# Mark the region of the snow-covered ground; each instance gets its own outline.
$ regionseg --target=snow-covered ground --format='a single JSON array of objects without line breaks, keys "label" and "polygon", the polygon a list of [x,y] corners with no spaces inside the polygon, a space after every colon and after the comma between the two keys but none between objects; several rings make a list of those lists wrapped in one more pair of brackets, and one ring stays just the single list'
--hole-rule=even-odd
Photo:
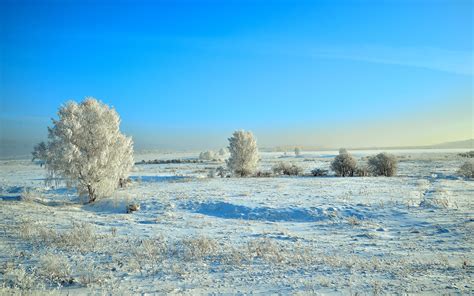
[{"label": "snow-covered ground", "polygon": [[[128,188],[118,190],[114,196],[89,205],[81,205],[75,192],[63,187],[51,188],[44,185],[45,170],[27,160],[0,160],[0,293],[102,294],[282,294],[470,294],[474,293],[473,272],[474,182],[457,176],[456,171],[465,160],[457,155],[460,150],[401,150],[392,152],[400,158],[397,177],[363,177],[343,178],[331,177],[210,178],[207,173],[224,163],[199,163],[136,165],[131,175],[133,182]],[[261,170],[268,170],[279,161],[297,163],[308,173],[315,168],[327,169],[336,151],[304,152],[298,157],[276,153],[262,153]],[[155,159],[195,158],[199,153],[157,154],[136,155],[136,161]],[[124,212],[128,203],[140,203],[140,211],[130,214]],[[354,151],[359,160],[378,151]]]}]

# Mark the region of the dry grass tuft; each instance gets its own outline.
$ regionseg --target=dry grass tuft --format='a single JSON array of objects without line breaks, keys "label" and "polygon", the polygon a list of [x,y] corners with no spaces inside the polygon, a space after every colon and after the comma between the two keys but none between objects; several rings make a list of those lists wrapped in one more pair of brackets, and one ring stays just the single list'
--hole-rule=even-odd
[{"label": "dry grass tuft", "polygon": [[72,269],[70,264],[68,258],[62,254],[56,254],[48,253],[40,257],[39,264],[38,275],[46,279],[50,282],[58,286],[64,286],[73,283],[72,273]]}]

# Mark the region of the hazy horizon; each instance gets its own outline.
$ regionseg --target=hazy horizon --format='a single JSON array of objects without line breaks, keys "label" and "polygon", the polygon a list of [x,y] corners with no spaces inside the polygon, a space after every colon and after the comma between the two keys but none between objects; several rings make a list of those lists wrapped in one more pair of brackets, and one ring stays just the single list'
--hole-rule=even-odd
[{"label": "hazy horizon", "polygon": [[1,31],[0,116],[0,157],[28,154],[37,142],[47,139],[47,130],[60,105],[71,99],[80,101],[89,95],[115,107],[122,119],[122,132],[133,137],[136,149],[193,150],[215,149],[227,145],[227,139],[235,129],[253,130],[260,147],[293,146],[354,147],[423,146],[474,138],[473,82],[472,4],[468,1],[436,2],[419,1],[405,2],[342,1],[338,2],[286,1],[236,1],[223,3],[216,1],[194,1],[122,2],[115,4],[104,1],[91,3],[82,1],[2,1],[0,12]]}]

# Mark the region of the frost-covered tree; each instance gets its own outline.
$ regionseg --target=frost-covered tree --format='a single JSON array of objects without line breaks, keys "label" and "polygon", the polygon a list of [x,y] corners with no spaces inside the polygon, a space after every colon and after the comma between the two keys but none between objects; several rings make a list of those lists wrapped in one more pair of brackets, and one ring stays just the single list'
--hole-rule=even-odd
[{"label": "frost-covered tree", "polygon": [[356,159],[351,155],[349,153],[346,149],[342,148],[339,151],[339,155],[335,157],[335,158],[331,163],[331,169],[335,172],[337,176],[347,177],[348,176],[354,176],[354,175],[357,165]]},{"label": "frost-covered tree", "polygon": [[220,155],[218,156],[225,157],[229,152],[227,148],[221,148],[218,153]]},{"label": "frost-covered tree", "polygon": [[199,158],[201,160],[212,160],[216,159],[216,155],[215,152],[211,151],[207,150],[209,151],[202,152],[200,153]]},{"label": "frost-covered tree", "polygon": [[375,176],[393,176],[396,174],[398,166],[398,162],[397,158],[393,155],[383,152],[368,158],[368,167],[371,173]]},{"label": "frost-covered tree", "polygon": [[41,142],[34,146],[34,149],[32,153],[32,161],[38,160],[41,164],[41,166],[46,162],[48,154],[48,148],[46,143],[45,142]]},{"label": "frost-covered tree", "polygon": [[301,154],[301,148],[297,147],[296,146],[294,150],[295,156],[300,156]]},{"label": "frost-covered tree", "polygon": [[58,113],[59,120],[53,120],[53,126],[48,128],[48,138],[46,164],[51,179],[58,175],[64,178],[69,186],[75,186],[80,195],[87,195],[90,203],[98,198],[110,195],[119,185],[119,180],[126,179],[133,164],[133,143],[131,138],[124,135],[119,130],[120,120],[119,116],[115,110],[93,98],[86,98],[82,103],[71,101],[60,107]]},{"label": "frost-covered tree", "polygon": [[252,174],[256,169],[258,165],[259,160],[259,156],[257,144],[255,139],[253,135],[250,131],[246,131],[240,130],[233,133],[232,137],[228,139],[229,141],[229,145],[230,157],[227,161],[227,165],[229,169],[234,175],[241,176],[247,176]]}]

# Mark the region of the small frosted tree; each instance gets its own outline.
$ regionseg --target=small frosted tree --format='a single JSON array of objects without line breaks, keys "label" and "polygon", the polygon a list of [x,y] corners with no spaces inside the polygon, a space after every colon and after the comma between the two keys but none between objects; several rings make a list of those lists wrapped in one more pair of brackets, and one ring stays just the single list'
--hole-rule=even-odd
[{"label": "small frosted tree", "polygon": [[32,161],[36,161],[35,160],[40,162],[41,166],[43,166],[47,159],[48,155],[48,148],[46,143],[45,142],[41,142],[34,146],[34,149],[32,153]]},{"label": "small frosted tree", "polygon": [[200,153],[199,158],[200,160],[204,160],[208,161],[216,159],[216,155],[213,151],[207,150],[209,151],[202,152]]},{"label": "small frosted tree", "polygon": [[243,177],[252,174],[256,169],[258,165],[259,157],[257,144],[255,139],[253,135],[250,131],[246,131],[240,130],[233,133],[232,137],[228,139],[229,141],[229,148],[230,156],[227,161],[227,165],[230,171],[235,175]]},{"label": "small frosted tree", "polygon": [[354,174],[356,170],[357,164],[356,160],[353,156],[349,154],[347,150],[343,148],[342,147],[339,151],[339,155],[335,157],[335,158],[331,163],[331,169],[335,172],[337,176],[345,177],[350,176],[354,176]]},{"label": "small frosted tree", "polygon": [[297,147],[295,147],[294,151],[296,157],[297,155],[297,157],[301,155],[301,148]]},{"label": "small frosted tree", "polygon": [[368,163],[368,167],[370,172],[375,176],[393,176],[396,174],[398,166],[398,162],[397,158],[393,155],[383,152],[369,158]]},{"label": "small frosted tree", "polygon": [[59,120],[53,120],[53,126],[48,128],[48,138],[46,164],[50,178],[60,176],[65,179],[68,186],[75,186],[80,195],[87,195],[89,203],[94,201],[98,198],[110,195],[119,185],[120,180],[126,179],[133,164],[133,143],[131,138],[124,135],[119,130],[120,120],[119,116],[115,110],[93,98],[86,98],[82,103],[77,103],[72,101],[60,107],[58,112]]}]

